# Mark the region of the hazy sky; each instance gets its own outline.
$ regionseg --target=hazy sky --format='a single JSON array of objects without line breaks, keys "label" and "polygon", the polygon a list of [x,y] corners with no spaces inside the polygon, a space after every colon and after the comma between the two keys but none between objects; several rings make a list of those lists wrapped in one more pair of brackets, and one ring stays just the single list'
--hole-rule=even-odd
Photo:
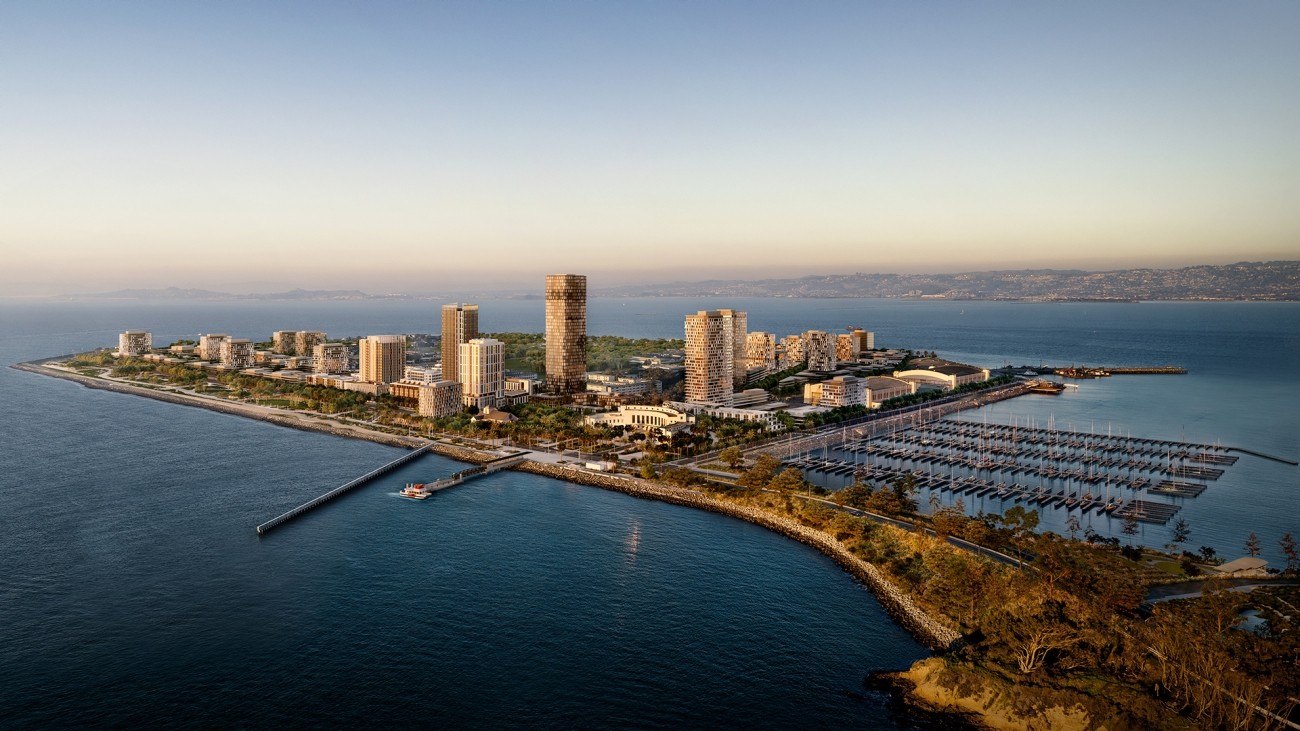
[{"label": "hazy sky", "polygon": [[713,2],[105,2],[5,1],[0,11],[0,295],[167,285],[236,289],[340,287],[427,292],[541,282],[547,271],[588,272],[595,287],[619,281],[864,271],[944,271],[1049,265],[1100,268],[1300,257],[1300,2]]}]

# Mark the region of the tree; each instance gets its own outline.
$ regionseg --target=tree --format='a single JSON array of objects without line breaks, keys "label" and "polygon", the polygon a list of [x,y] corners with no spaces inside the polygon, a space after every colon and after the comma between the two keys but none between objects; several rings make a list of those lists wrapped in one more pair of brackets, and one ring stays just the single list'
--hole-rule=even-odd
[{"label": "tree", "polygon": [[769,484],[769,488],[784,492],[795,492],[803,490],[808,484],[805,480],[803,475],[799,470],[792,467],[788,467],[773,477]]},{"label": "tree", "polygon": [[740,476],[736,483],[741,486],[752,488],[765,488],[775,475],[782,463],[779,459],[767,453],[759,454],[752,467]]},{"label": "tree", "polygon": [[1014,506],[1004,513],[1000,521],[1011,533],[1011,541],[1017,552],[1018,565],[1023,568],[1023,549],[1022,545],[1028,536],[1032,534],[1039,522],[1039,516],[1036,510],[1026,511],[1022,506]]},{"label": "tree", "polygon": [[643,460],[640,466],[640,471],[641,477],[648,480],[650,479],[654,479],[656,475],[656,471],[653,463],[648,460]]},{"label": "tree", "polygon": [[1190,536],[1190,527],[1187,520],[1180,518],[1174,523],[1172,539],[1174,543],[1179,546],[1189,540]]},{"label": "tree", "polygon": [[1139,530],[1138,522],[1134,514],[1131,512],[1125,516],[1121,532],[1130,538],[1130,547],[1132,544],[1132,538],[1138,534]]},{"label": "tree", "polygon": [[733,469],[743,463],[744,459],[743,453],[739,447],[734,446],[723,450],[719,455],[719,459]]},{"label": "tree", "polygon": [[1217,563],[1217,552],[1212,546],[1200,546],[1199,553],[1203,561],[1208,564],[1211,563]]},{"label": "tree", "polygon": [[1293,573],[1300,569],[1300,554],[1297,553],[1297,544],[1290,532],[1286,532],[1279,541],[1279,545],[1286,559],[1286,572]]},{"label": "tree", "polygon": [[1076,535],[1082,528],[1081,523],[1078,517],[1074,515],[1070,515],[1066,522],[1066,527],[1072,541],[1076,539]]},{"label": "tree", "polygon": [[1250,557],[1258,557],[1261,551],[1261,542],[1257,535],[1252,531],[1248,536],[1245,545],[1246,551]]}]

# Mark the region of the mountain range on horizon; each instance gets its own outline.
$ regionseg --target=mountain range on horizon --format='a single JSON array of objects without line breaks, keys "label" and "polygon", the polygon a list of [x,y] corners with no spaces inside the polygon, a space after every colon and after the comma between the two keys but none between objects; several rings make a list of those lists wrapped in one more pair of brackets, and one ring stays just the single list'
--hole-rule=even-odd
[{"label": "mountain range on horizon", "polygon": [[[1300,261],[1287,260],[1194,266],[1170,269],[1137,268],[1104,271],[1041,269],[983,271],[940,274],[857,273],[749,280],[699,280],[591,289],[592,296],[605,297],[671,296],[698,297],[910,298],[925,299],[1054,301],[1230,300],[1300,301]],[[371,294],[358,290],[308,290],[299,288],[280,292],[237,294],[206,289],[169,287],[155,289],[135,288],[88,294],[70,294],[63,297],[152,300],[353,300],[419,298],[439,299],[431,294]],[[506,297],[539,298],[536,292],[496,292]]]}]

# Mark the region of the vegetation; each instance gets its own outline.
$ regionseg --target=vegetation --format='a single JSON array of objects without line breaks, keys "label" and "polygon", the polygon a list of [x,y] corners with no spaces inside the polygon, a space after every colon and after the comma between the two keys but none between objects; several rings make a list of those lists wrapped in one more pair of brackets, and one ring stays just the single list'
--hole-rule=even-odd
[{"label": "vegetation", "polygon": [[[587,336],[587,368],[591,371],[605,371],[622,372],[628,369],[628,359],[633,356],[664,352],[684,348],[684,341],[679,339],[663,339],[629,338],[614,336]],[[541,373],[545,373],[545,342],[543,334],[507,332],[484,335],[503,341],[505,345],[507,368]]]}]

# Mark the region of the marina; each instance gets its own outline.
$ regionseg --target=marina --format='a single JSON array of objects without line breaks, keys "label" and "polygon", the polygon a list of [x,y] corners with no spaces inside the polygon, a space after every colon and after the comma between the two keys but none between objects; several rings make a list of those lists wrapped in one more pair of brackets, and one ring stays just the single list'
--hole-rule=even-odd
[{"label": "marina", "polygon": [[950,495],[952,499],[985,501],[984,508],[999,512],[1004,505],[1025,504],[1045,509],[1105,515],[1163,526],[1181,510],[1179,503],[1156,499],[1184,500],[1199,497],[1240,458],[1227,452],[1240,451],[1223,445],[1057,429],[1052,425],[990,424],[948,417],[927,423],[916,423],[874,436],[846,437],[838,444],[787,458],[785,463],[804,472],[808,477],[833,489],[858,481],[887,482],[910,475],[918,489]]}]

